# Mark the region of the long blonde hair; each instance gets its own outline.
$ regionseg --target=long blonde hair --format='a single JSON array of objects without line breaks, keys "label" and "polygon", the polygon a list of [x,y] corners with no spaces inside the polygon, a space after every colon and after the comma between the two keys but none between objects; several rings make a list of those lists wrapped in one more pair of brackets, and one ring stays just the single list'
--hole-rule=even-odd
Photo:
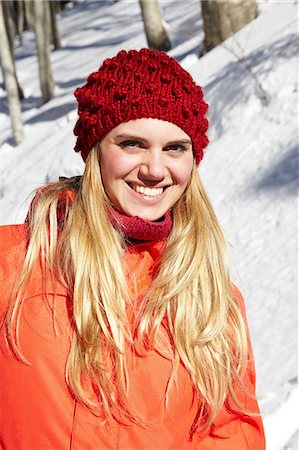
[{"label": "long blonde hair", "polygon": [[[66,180],[44,186],[32,206],[29,216],[29,240],[27,253],[5,320],[8,342],[15,355],[26,363],[26,359],[21,350],[18,330],[23,301],[21,293],[29,281],[36,260],[40,258],[46,276],[61,280],[65,285],[72,299],[73,307],[73,336],[66,369],[67,383],[77,399],[93,411],[101,410],[103,418],[113,417],[126,423],[134,422],[144,426],[143,418],[133,411],[128,399],[129,385],[126,360],[126,350],[131,347],[145,350],[155,348],[165,353],[160,337],[162,328],[167,326],[172,368],[165,399],[166,407],[171,387],[175,383],[178,367],[181,361],[189,374],[198,398],[199,412],[193,423],[193,432],[204,420],[206,427],[210,425],[229,394],[238,407],[244,408],[237,400],[234,387],[236,383],[240,384],[247,363],[248,353],[246,326],[238,307],[230,279],[227,255],[227,242],[200,181],[195,164],[190,182],[185,192],[173,208],[173,228],[159,261],[154,279],[144,296],[142,314],[135,331],[127,321],[126,304],[131,301],[124,271],[123,258],[126,247],[126,240],[111,224],[108,214],[110,203],[102,184],[99,160],[99,145],[89,155],[81,182],[76,186],[72,181]],[[89,379],[97,396],[91,397],[84,386],[83,379]],[[70,200],[65,191],[75,191],[74,199]],[[57,211],[62,209],[64,215],[57,218]]]}]

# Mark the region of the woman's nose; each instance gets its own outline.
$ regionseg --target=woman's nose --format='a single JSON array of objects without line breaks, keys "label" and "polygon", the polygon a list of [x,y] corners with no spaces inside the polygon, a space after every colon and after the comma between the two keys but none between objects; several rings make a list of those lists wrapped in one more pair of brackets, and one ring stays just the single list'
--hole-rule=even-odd
[{"label": "woman's nose", "polygon": [[166,175],[166,170],[162,149],[150,149],[147,153],[140,167],[139,173],[141,177],[151,181],[160,181],[164,179]]}]

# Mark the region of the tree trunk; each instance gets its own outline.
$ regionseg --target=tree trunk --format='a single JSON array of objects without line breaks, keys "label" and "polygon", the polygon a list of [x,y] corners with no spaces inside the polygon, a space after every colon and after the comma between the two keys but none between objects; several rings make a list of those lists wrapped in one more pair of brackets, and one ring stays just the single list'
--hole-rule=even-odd
[{"label": "tree trunk", "polygon": [[149,47],[159,50],[167,51],[171,49],[171,44],[163,25],[162,18],[158,2],[158,0],[139,0],[141,8],[146,36]]},{"label": "tree trunk", "polygon": [[5,27],[2,2],[0,2],[0,39],[1,43],[0,48],[0,59],[7,93],[9,110],[12,125],[13,137],[16,145],[20,144],[24,136],[24,132],[22,123],[20,102],[19,99],[18,87],[15,76],[12,56],[10,50],[9,42]]},{"label": "tree trunk", "polygon": [[25,25],[30,31],[34,31],[34,15],[33,0],[26,0],[24,1],[25,13]]},{"label": "tree trunk", "polygon": [[19,39],[20,44],[22,47],[23,43],[22,34],[23,34],[25,22],[25,8],[24,1],[22,0],[18,0],[16,1],[17,13],[17,32]]},{"label": "tree trunk", "polygon": [[13,46],[14,40],[16,33],[16,31],[14,19],[14,6],[13,2],[6,0],[2,0],[3,11],[4,21],[9,42],[10,48],[14,47]]},{"label": "tree trunk", "polygon": [[[6,35],[8,40],[11,57],[13,68],[12,72],[17,84],[19,96],[19,99],[22,100],[24,99],[24,94],[22,89],[19,83],[17,78],[15,62],[14,57],[14,40],[16,32],[14,21],[14,11],[13,7],[14,7],[13,3],[6,0],[1,2],[2,4],[2,12],[4,20]],[[6,84],[4,79],[4,86],[6,90]]]},{"label": "tree trunk", "polygon": [[60,36],[57,23],[56,14],[57,6],[57,2],[55,1],[50,1],[49,3],[50,9],[51,25],[51,29],[52,33],[51,34],[52,42],[54,46],[55,50],[60,49],[61,47],[61,43]]},{"label": "tree trunk", "polygon": [[34,19],[36,39],[38,57],[39,73],[40,84],[42,96],[45,103],[53,97],[54,93],[54,82],[53,78],[50,58],[49,37],[49,5],[47,0],[39,1],[41,0],[33,0],[34,10]]},{"label": "tree trunk", "polygon": [[235,33],[256,17],[257,11],[256,0],[201,0],[202,15],[203,21],[205,38],[204,39],[204,51],[207,52],[222,42],[230,36]]}]

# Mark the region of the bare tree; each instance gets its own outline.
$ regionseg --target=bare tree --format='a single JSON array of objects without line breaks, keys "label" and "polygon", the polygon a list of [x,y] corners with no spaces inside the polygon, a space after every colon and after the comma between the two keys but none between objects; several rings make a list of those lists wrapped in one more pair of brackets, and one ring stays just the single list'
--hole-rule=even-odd
[{"label": "bare tree", "polygon": [[48,0],[33,0],[34,10],[34,25],[36,38],[38,57],[39,73],[40,85],[43,99],[45,103],[53,97],[54,93],[54,82],[52,72],[50,56],[50,22],[49,18],[50,14]]},{"label": "bare tree", "polygon": [[16,34],[16,31],[14,19],[14,6],[13,2],[6,0],[2,0],[2,7],[5,26],[7,35],[9,42],[10,48],[14,47],[13,46],[14,39]]},{"label": "bare tree", "polygon": [[144,27],[149,47],[154,49],[167,51],[171,49],[171,44],[164,27],[163,24],[161,13],[158,2],[158,0],[139,0],[143,17]]},{"label": "bare tree", "polygon": [[25,13],[25,20],[27,28],[31,31],[34,31],[34,8],[33,1],[35,0],[26,0],[24,1]]},{"label": "bare tree", "polygon": [[51,29],[52,33],[51,34],[52,42],[54,46],[55,50],[60,49],[61,47],[61,43],[59,31],[57,23],[56,14],[58,7],[60,7],[56,1],[50,1],[49,3],[50,9],[51,25]]},{"label": "bare tree", "polygon": [[23,0],[18,0],[14,3],[16,3],[16,7],[17,13],[16,22],[17,34],[19,38],[20,45],[23,45],[22,34],[24,30],[25,22],[25,5]]},{"label": "bare tree", "polygon": [[10,45],[5,26],[2,1],[0,2],[0,39],[1,43],[0,48],[0,60],[7,93],[9,110],[12,126],[13,135],[16,145],[20,144],[24,136],[21,114],[21,110],[19,97],[18,86],[16,80],[12,55],[10,49]]},{"label": "bare tree", "polygon": [[207,52],[222,42],[240,29],[256,17],[257,11],[256,0],[201,0],[202,15],[204,27],[204,51]]},{"label": "bare tree", "polygon": [[[6,34],[8,39],[9,49],[13,66],[13,74],[15,78],[18,87],[18,91],[20,100],[24,100],[24,94],[22,89],[18,81],[14,57],[14,39],[16,34],[16,30],[14,20],[14,13],[13,2],[10,2],[6,0],[2,2],[2,12],[4,20]],[[5,87],[5,80],[4,85]]]}]

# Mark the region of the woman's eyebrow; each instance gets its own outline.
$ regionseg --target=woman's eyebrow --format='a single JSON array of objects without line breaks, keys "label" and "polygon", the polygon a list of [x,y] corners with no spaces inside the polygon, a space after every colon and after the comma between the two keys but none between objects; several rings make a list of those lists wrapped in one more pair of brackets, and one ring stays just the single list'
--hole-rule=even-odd
[{"label": "woman's eyebrow", "polygon": [[[122,133],[115,136],[115,139],[124,139],[141,141],[147,143],[149,143],[149,141],[145,138],[141,136],[139,136],[133,133]],[[169,141],[168,140],[166,145],[181,144],[187,144],[192,145],[192,143],[191,139],[181,139],[179,138],[174,140]]]},{"label": "woman's eyebrow", "polygon": [[148,142],[145,138],[137,135],[133,133],[120,133],[122,134],[117,134],[114,139],[123,139],[134,140]]},{"label": "woman's eyebrow", "polygon": [[174,140],[167,143],[167,145],[178,144],[188,144],[192,145],[192,141],[189,139],[176,139],[178,140]]}]

